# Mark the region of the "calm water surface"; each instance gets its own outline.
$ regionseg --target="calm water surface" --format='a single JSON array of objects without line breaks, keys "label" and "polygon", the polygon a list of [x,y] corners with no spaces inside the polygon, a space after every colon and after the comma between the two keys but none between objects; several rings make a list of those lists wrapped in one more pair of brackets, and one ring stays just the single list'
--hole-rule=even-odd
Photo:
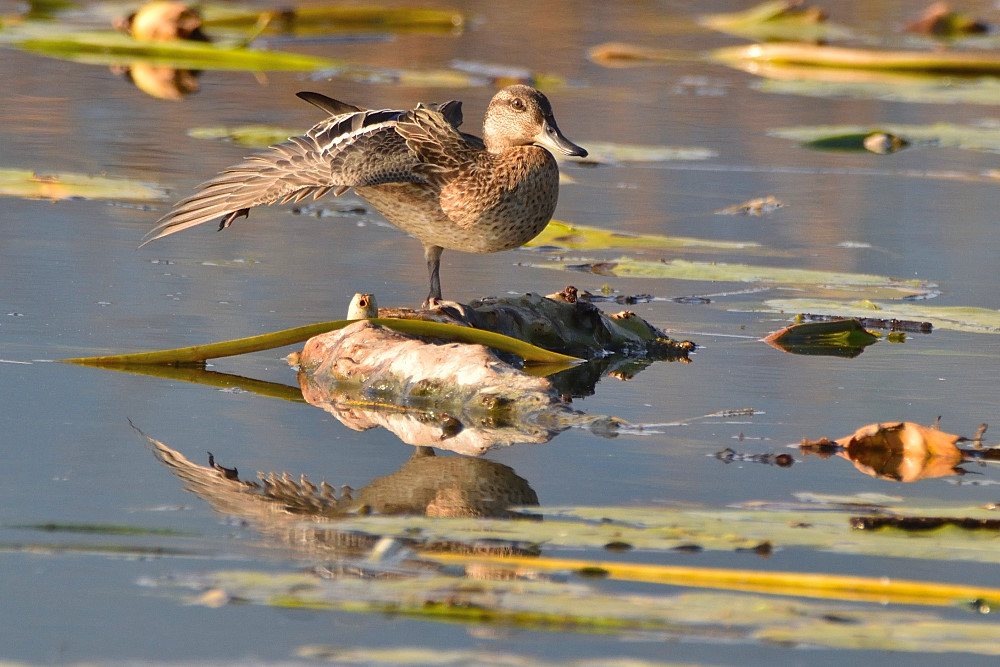
[{"label": "calm water surface", "polygon": [[[6,49],[0,59],[0,167],[136,178],[169,189],[169,199],[148,207],[92,201],[0,200],[0,353],[0,456],[4,473],[0,507],[0,546],[45,540],[14,525],[43,522],[142,525],[201,533],[200,546],[247,566],[285,568],[302,564],[241,548],[254,534],[214,513],[156,462],[128,421],[201,464],[206,450],[246,470],[286,470],[357,487],[400,468],[413,449],[382,429],[356,433],[314,407],[193,384],[35,361],[112,352],[176,347],[245,336],[340,317],[354,292],[375,292],[382,305],[416,305],[426,291],[421,246],[371,213],[316,219],[279,207],[259,211],[220,235],[205,225],[136,251],[135,247],[170,202],[249,152],[237,146],[187,137],[190,127],[260,123],[306,129],[318,116],[293,93],[309,88],[364,106],[407,106],[417,101],[463,99],[467,126],[476,127],[494,88],[413,87],[281,74],[204,72],[199,93],[181,102],[156,101],[103,67],[72,64]],[[590,141],[702,147],[718,154],[710,160],[587,167],[567,163],[557,218],[628,232],[756,241],[786,256],[753,258],[701,253],[684,257],[923,278],[941,285],[936,304],[997,308],[997,188],[985,182],[901,175],[912,171],[979,173],[997,166],[995,155],[945,149],[912,150],[891,156],[807,152],[766,132],[791,125],[996,121],[997,107],[825,99],[761,93],[751,75],[702,62],[609,70],[586,59],[588,48],[611,39],[694,51],[738,42],[674,21],[735,3],[618,3],[534,2],[530,20],[493,3],[463,3],[480,20],[460,35],[399,35],[389,42],[301,47],[313,53],[386,67],[439,68],[461,59],[564,75],[571,85],[547,90],[565,136],[584,146]],[[635,308],[646,319],[702,345],[689,364],[655,364],[628,382],[607,379],[576,408],[640,423],[677,422],[653,434],[606,439],[571,430],[544,444],[515,446],[487,453],[528,481],[543,506],[692,504],[713,507],[754,500],[790,501],[794,492],[869,493],[979,505],[997,500],[992,468],[965,477],[903,485],[863,476],[845,461],[807,459],[790,469],[720,463],[711,455],[727,446],[748,453],[775,452],[803,438],[843,437],[866,423],[901,420],[929,423],[941,414],[944,429],[972,436],[981,422],[997,422],[996,371],[1000,350],[994,336],[940,330],[899,345],[878,344],[854,359],[786,355],[756,340],[785,324],[784,318],[757,311],[763,299],[795,295],[775,291],[718,297],[705,306],[658,300]],[[417,645],[510,651],[552,660],[613,656],[726,663],[837,663],[844,655],[749,646],[672,645],[666,654],[662,642],[512,630],[483,633],[474,628],[364,615],[305,613],[250,606],[215,609],[182,606],[136,583],[215,566],[207,560],[143,560],[30,554],[8,549],[0,558],[0,658],[30,661],[289,659],[302,644]],[[739,291],[742,284],[612,278],[518,266],[547,256],[525,250],[482,257],[445,252],[442,273],[445,296],[459,300],[532,291],[547,294],[566,285],[669,297]],[[214,370],[295,385],[283,350],[218,361]],[[891,27],[908,16],[909,3],[839,4],[836,19]],[[915,577],[913,563],[828,557],[809,566],[838,572]],[[712,215],[717,209],[771,193],[789,205],[762,218]],[[996,567],[965,563],[927,576],[1000,585]],[[747,568],[746,557],[695,556],[679,562]],[[780,553],[759,568],[802,569],[792,553]],[[754,408],[753,418],[701,418],[736,408]],[[989,3],[973,3],[986,19],[1000,20]]]}]

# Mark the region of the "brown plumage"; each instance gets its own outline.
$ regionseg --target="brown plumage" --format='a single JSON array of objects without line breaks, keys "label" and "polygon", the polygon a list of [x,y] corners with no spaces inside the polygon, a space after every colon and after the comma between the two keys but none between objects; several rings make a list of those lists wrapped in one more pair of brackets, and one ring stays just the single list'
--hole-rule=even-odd
[{"label": "brown plumage", "polygon": [[416,237],[423,244],[430,277],[429,302],[441,298],[439,271],[441,253],[445,248],[477,253],[489,253],[516,248],[538,235],[550,220],[558,199],[558,166],[547,148],[580,157],[588,153],[566,139],[559,131],[546,96],[527,85],[513,85],[499,91],[491,100],[484,119],[483,139],[458,131],[462,118],[460,101],[437,105],[418,105],[412,110],[364,110],[312,92],[298,95],[332,115],[301,136],[289,139],[226,170],[199,187],[198,192],[176,204],[147,235],[142,244],[218,218],[221,230],[256,206],[319,197],[331,191],[337,196],[352,187],[391,223]]}]

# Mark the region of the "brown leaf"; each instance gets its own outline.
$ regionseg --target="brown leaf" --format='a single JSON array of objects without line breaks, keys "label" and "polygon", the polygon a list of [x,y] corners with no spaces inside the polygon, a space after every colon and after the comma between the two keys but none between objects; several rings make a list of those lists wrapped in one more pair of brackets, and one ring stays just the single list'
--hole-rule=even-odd
[{"label": "brown leaf", "polygon": [[873,476],[904,482],[957,474],[956,467],[963,461],[963,455],[956,445],[962,437],[910,422],[898,422],[885,424],[872,424],[861,428],[852,435],[835,441],[844,450],[839,454],[852,461],[859,470]]}]

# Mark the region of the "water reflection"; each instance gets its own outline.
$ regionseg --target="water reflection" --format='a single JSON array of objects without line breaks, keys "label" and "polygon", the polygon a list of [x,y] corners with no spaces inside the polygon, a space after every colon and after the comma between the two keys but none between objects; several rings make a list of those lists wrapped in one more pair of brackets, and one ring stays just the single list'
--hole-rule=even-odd
[{"label": "water reflection", "polygon": [[[376,396],[367,388],[345,384],[331,385],[317,382],[314,375],[300,371],[298,387],[190,366],[137,365],[121,367],[122,371],[249,393],[294,402],[305,402],[324,410],[350,429],[360,431],[382,426],[405,443],[417,446],[429,446],[468,455],[479,455],[491,448],[518,444],[546,442],[571,427],[585,427],[595,434],[613,438],[622,421],[611,417],[593,416],[570,409],[565,402],[538,404],[536,410],[518,411],[497,406],[485,413],[472,414],[460,411],[447,411],[435,406],[418,407],[400,397]],[[587,363],[553,376],[553,385],[567,401],[572,397],[592,394],[601,377],[608,375],[625,380],[653,362],[616,356]]]},{"label": "water reflection", "polygon": [[[508,466],[480,458],[462,457],[438,457],[431,448],[421,447],[394,473],[374,479],[359,489],[343,486],[338,491],[325,480],[316,485],[303,474],[296,479],[288,473],[257,473],[257,480],[242,479],[237,467],[228,468],[221,465],[209,454],[209,466],[204,466],[191,462],[179,452],[139,431],[157,459],[184,483],[186,489],[209,503],[216,512],[241,519],[262,534],[293,550],[313,553],[317,550],[345,555],[368,551],[379,538],[329,530],[329,520],[360,514],[411,515],[442,517],[486,517],[510,519],[540,519],[536,515],[507,508],[539,505],[538,497],[527,481],[519,476]],[[315,529],[309,529],[309,521],[317,524]]]},{"label": "water reflection", "polygon": [[802,453],[826,459],[834,456],[850,460],[857,470],[872,477],[890,481],[907,483],[936,478],[969,474],[960,464],[972,461],[1000,461],[1000,450],[979,448],[978,444],[985,426],[981,427],[979,435],[972,442],[977,443],[977,449],[963,449],[956,445],[961,442],[969,442],[967,438],[940,431],[935,427],[926,427],[907,422],[868,425],[860,429],[853,435],[833,441],[828,440],[804,441],[799,448]]},{"label": "water reflection", "polygon": [[[441,448],[468,455],[479,455],[492,448],[520,443],[543,443],[571,427],[585,428],[598,435],[613,437],[626,422],[613,417],[587,415],[571,408],[573,398],[594,394],[598,380],[607,375],[627,381],[657,360],[688,362],[693,343],[675,341],[628,310],[608,316],[589,303],[525,295],[516,299],[482,299],[477,306],[450,305],[418,313],[377,308],[372,294],[359,294],[354,303],[369,307],[349,316],[355,321],[322,323],[247,339],[147,353],[64,359],[69,362],[244,391],[320,407],[352,430],[363,431],[380,425],[408,444]],[[283,346],[309,337],[303,349],[286,357],[298,370],[299,388],[206,370],[203,360]],[[526,345],[523,340],[535,338],[547,346],[594,358],[590,362]],[[465,326],[440,327],[456,320]],[[497,336],[497,331],[514,334],[514,338]]]},{"label": "water reflection", "polygon": [[199,84],[198,79],[201,75],[201,71],[181,69],[165,66],[159,66],[145,63],[135,62],[126,66],[112,66],[110,71],[121,76],[130,82],[141,91],[157,99],[172,100],[179,100],[199,91]]},{"label": "water reflection", "polygon": [[315,381],[315,376],[300,371],[303,396],[307,402],[328,412],[347,427],[357,431],[363,431],[376,427],[383,427],[408,444],[419,446],[431,446],[468,455],[479,455],[491,448],[519,443],[544,443],[568,427],[561,417],[571,418],[575,414],[559,403],[536,404],[537,409],[526,412],[507,410],[501,405],[498,410],[490,410],[486,413],[474,414],[466,410],[447,412],[437,409],[420,409],[393,402],[380,402],[364,387],[339,387]]}]

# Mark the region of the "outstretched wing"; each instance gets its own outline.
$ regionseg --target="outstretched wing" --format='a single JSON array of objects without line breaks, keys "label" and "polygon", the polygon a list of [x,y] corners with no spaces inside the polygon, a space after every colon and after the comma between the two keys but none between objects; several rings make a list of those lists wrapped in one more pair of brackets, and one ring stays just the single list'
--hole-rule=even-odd
[{"label": "outstretched wing", "polygon": [[146,236],[140,246],[162,237],[220,218],[220,229],[227,227],[237,218],[248,214],[250,208],[261,205],[298,201],[311,194],[315,199],[333,189],[338,196],[351,187],[422,178],[408,169],[418,161],[406,147],[405,142],[394,130],[397,120],[405,112],[394,110],[362,110],[335,116],[313,127],[306,134],[272,146],[266,151],[248,158],[199,186],[195,194],[177,203]]}]

